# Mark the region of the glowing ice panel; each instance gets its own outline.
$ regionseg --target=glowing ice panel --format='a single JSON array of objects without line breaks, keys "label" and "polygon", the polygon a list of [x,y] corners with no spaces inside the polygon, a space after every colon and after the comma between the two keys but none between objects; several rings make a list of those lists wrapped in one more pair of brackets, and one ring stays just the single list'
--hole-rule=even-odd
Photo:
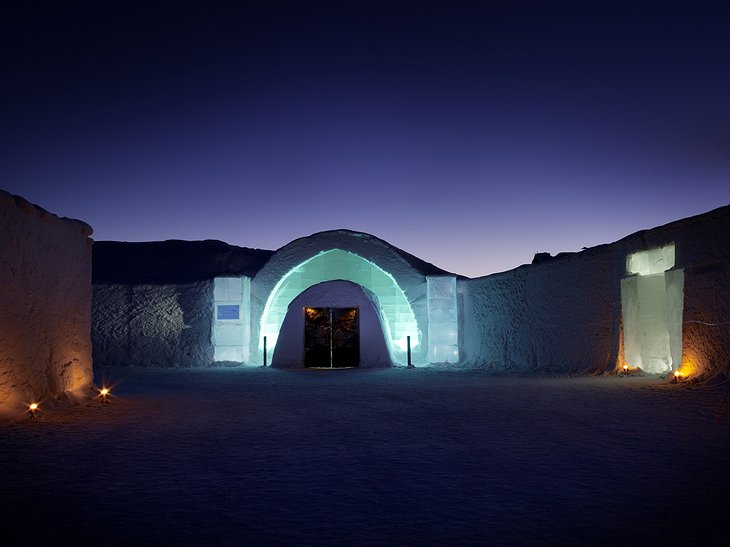
[{"label": "glowing ice panel", "polygon": [[641,368],[642,364],[641,357],[641,347],[638,334],[639,299],[638,294],[638,275],[621,280],[621,287],[622,320],[623,334],[624,356],[625,360],[632,366]]},{"label": "glowing ice panel", "polygon": [[621,280],[622,317],[624,344],[624,355],[627,362],[648,372],[658,374],[665,373],[678,368],[681,362],[682,348],[683,286],[684,278],[682,269],[646,275],[638,275]]},{"label": "glowing ice panel", "polygon": [[627,272],[631,274],[650,275],[662,273],[674,267],[675,261],[675,246],[673,243],[662,247],[634,253],[627,256]]},{"label": "glowing ice panel", "polygon": [[638,319],[638,334],[641,351],[642,370],[652,373],[661,373],[671,370],[672,361],[670,351],[669,333],[667,327],[667,313],[665,280],[663,274],[638,275],[639,312]]},{"label": "glowing ice panel", "polygon": [[669,333],[670,347],[670,352],[672,363],[672,368],[675,370],[680,367],[682,360],[682,330],[684,298],[683,290],[684,286],[684,274],[683,270],[673,270],[665,273],[666,292],[667,302],[667,329]]},{"label": "glowing ice panel", "polygon": [[456,292],[456,276],[427,276],[427,294],[429,325],[428,334],[429,361],[434,363],[457,362],[459,357],[458,346],[458,314]]},{"label": "glowing ice panel", "polygon": [[249,355],[250,327],[250,277],[220,277],[214,279],[214,303],[215,311],[212,323],[212,341],[214,349],[214,361],[247,362]]}]

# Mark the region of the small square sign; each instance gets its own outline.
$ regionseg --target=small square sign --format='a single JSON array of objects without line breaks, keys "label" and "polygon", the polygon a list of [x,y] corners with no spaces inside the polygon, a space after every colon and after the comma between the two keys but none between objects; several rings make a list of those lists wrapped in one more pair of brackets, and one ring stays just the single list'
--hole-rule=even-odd
[{"label": "small square sign", "polygon": [[238,320],[240,317],[240,305],[217,305],[217,320]]}]

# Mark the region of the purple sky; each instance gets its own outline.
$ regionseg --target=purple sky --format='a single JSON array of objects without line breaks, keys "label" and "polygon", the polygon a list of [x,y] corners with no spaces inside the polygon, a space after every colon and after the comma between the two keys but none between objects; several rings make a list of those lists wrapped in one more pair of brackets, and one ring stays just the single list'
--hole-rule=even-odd
[{"label": "purple sky", "polygon": [[721,2],[532,2],[261,2],[259,7],[227,7],[213,4],[116,2],[102,7],[29,7],[0,17],[4,80],[0,90],[0,188],[21,195],[59,215],[79,218],[94,226],[96,240],[219,239],[242,246],[275,249],[296,238],[326,229],[345,228],[369,232],[445,269],[470,276],[484,275],[530,262],[535,252],[574,251],[730,203],[730,9]]}]

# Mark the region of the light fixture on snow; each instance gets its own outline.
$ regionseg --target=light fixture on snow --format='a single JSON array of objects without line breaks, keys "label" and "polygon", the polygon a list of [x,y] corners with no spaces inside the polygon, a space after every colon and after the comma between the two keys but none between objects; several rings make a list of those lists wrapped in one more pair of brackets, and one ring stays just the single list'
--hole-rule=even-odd
[{"label": "light fixture on snow", "polygon": [[34,420],[37,419],[37,413],[39,410],[39,404],[34,402],[28,405],[28,410],[30,418],[30,419]]},{"label": "light fixture on snow", "polygon": [[628,374],[629,370],[629,366],[626,364],[624,364],[622,368],[623,368],[623,374],[626,375]]},{"label": "light fixture on snow", "polygon": [[674,382],[679,382],[682,375],[679,370],[675,370],[673,374],[674,374]]},{"label": "light fixture on snow", "polygon": [[99,392],[101,398],[101,402],[106,404],[110,403],[109,402],[110,389],[106,387],[103,387]]}]

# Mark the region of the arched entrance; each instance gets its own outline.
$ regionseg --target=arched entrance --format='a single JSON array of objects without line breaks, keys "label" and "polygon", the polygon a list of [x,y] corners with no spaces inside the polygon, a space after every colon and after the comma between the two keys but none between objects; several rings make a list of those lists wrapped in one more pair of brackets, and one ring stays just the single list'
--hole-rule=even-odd
[{"label": "arched entrance", "polygon": [[[292,300],[280,330],[278,341],[272,359],[272,366],[282,368],[300,368],[306,366],[321,368],[344,366],[358,366],[362,368],[373,368],[393,366],[384,335],[384,326],[377,310],[379,306],[376,295],[353,282],[338,280],[320,283],[309,288]],[[312,310],[321,315],[321,310],[340,310],[340,324],[334,326],[350,328],[351,332],[340,333],[340,357],[331,361],[330,348],[322,347],[323,352],[320,356],[310,354],[307,363],[307,330],[312,328],[311,323],[308,328],[308,315]],[[357,355],[354,360],[351,353],[355,338],[357,342]],[[354,310],[358,321],[353,322],[346,316]],[[325,329],[331,318],[327,312],[324,318]],[[313,341],[309,339],[309,349],[311,350]],[[325,332],[325,338],[331,333]],[[325,346],[329,340],[324,340]]]},{"label": "arched entrance", "polygon": [[372,293],[377,301],[377,312],[383,325],[383,331],[391,362],[405,362],[405,354],[407,347],[407,337],[410,337],[411,348],[416,348],[420,342],[420,330],[411,306],[403,291],[391,274],[387,272],[372,262],[354,253],[338,249],[331,249],[320,253],[291,268],[277,283],[267,298],[260,324],[259,350],[263,349],[263,340],[266,336],[268,350],[275,353],[282,326],[290,305],[295,298],[308,288],[326,281],[341,280],[356,284]]}]

